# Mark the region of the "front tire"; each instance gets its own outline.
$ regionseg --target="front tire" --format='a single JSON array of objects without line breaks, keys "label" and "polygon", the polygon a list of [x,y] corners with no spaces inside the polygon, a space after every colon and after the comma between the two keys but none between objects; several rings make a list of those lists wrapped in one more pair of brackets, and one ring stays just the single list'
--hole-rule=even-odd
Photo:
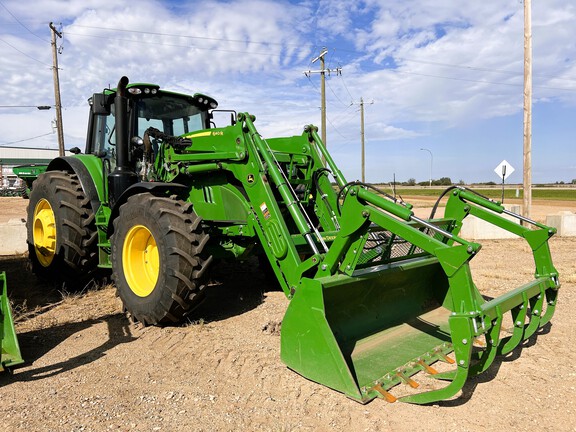
[{"label": "front tire", "polygon": [[97,267],[97,234],[94,213],[78,179],[77,175],[64,171],[49,171],[39,175],[30,194],[27,222],[27,240],[32,269],[38,276],[64,283],[70,288],[80,288],[93,277]]},{"label": "front tire", "polygon": [[203,256],[203,250],[209,238],[203,231],[200,225],[201,219],[193,212],[191,203],[184,202],[143,193],[132,196],[120,207],[119,215],[114,221],[114,232],[111,238],[113,279],[125,308],[135,319],[146,325],[166,324],[178,322],[203,300],[205,288],[204,278],[205,272],[212,258]]}]

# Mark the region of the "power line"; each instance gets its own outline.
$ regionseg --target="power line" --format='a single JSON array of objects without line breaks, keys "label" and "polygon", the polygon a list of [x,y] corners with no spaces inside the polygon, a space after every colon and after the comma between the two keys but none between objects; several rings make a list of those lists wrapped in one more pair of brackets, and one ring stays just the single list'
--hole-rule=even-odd
[{"label": "power line", "polygon": [[[248,44],[254,44],[268,46],[268,45],[289,46],[296,46],[302,48],[302,44],[293,44],[278,42],[267,41],[265,42],[235,39],[218,38],[212,37],[195,36],[180,34],[163,33],[147,31],[113,28],[94,26],[89,26],[74,24],[67,27],[76,27],[120,32],[142,34],[157,36],[163,36],[202,40],[239,43]],[[66,32],[70,34],[81,35],[79,34]]]},{"label": "power line", "polygon": [[[464,65],[460,65],[445,63],[410,59],[402,57],[398,57],[397,59],[409,62],[439,66],[453,68],[457,68],[469,70],[497,73],[506,74],[515,76],[519,76],[522,72],[517,72],[504,70],[476,67]],[[560,78],[551,75],[539,74],[534,75],[545,78],[550,78],[559,80],[572,82],[576,82],[574,79]]]},{"label": "power line", "polygon": [[12,17],[12,18],[26,30],[31,34],[41,40],[49,43],[49,41],[45,40],[33,32],[18,19],[0,0],[0,4]]},{"label": "power line", "polygon": [[[303,44],[295,44],[280,42],[273,42],[269,41],[265,42],[245,40],[208,37],[146,31],[105,27],[74,24],[66,28],[74,27],[139,34],[173,37],[202,40],[262,45],[267,46],[271,45],[282,46],[297,46],[302,48]],[[158,42],[142,41],[87,34],[75,33],[67,31],[65,33],[76,36],[98,38],[118,41],[122,42],[143,43],[151,45],[183,47],[214,51],[234,53],[238,53],[270,56],[272,53],[253,52],[242,50],[227,50],[212,48],[204,48],[192,45],[170,44]],[[409,62],[434,65],[453,68],[481,71],[485,72],[509,74],[518,76],[518,72],[476,67],[471,66],[411,59],[403,57],[398,57],[395,59]],[[425,76],[443,79],[467,81],[499,85],[517,85],[497,82],[471,80],[454,78],[438,75],[434,75],[410,73],[416,75]],[[576,81],[571,79],[559,78],[549,75],[534,74],[537,76],[572,82]],[[536,86],[533,87],[542,88],[553,90],[561,90],[576,91],[576,89]],[[367,53],[354,50],[340,49],[340,51],[361,55]],[[312,45],[303,45],[306,46],[313,47]],[[389,69],[391,70],[398,71],[397,69]]]},{"label": "power line", "polygon": [[41,64],[51,67],[52,66],[39,60],[27,54],[14,46],[3,39],[0,38],[0,41],[4,42],[7,45],[20,53],[25,56]]},{"label": "power line", "polygon": [[[436,75],[413,72],[399,70],[397,69],[391,69],[389,70],[395,73],[406,74],[420,76],[436,78],[450,80],[470,82],[495,85],[500,85],[516,87],[523,87],[523,84],[515,84],[511,83],[497,82],[482,80],[476,80],[463,78],[451,77]],[[552,90],[571,91],[576,91],[576,88],[562,88],[558,87],[538,86],[533,86],[533,88]]]},{"label": "power line", "polygon": [[347,92],[350,97],[351,101],[355,100],[354,99],[345,83],[345,82],[342,75],[340,75],[340,79],[342,80],[342,83]]},{"label": "power line", "polygon": [[[111,40],[122,42],[136,43],[150,45],[166,46],[175,47],[191,48],[201,50],[234,53],[247,54],[260,55],[269,57],[274,54],[269,53],[259,52],[254,52],[243,50],[229,50],[221,49],[210,47],[205,48],[194,45],[172,44],[158,42],[139,40],[124,39],[120,38],[115,38],[104,36],[85,34],[69,32],[70,31],[64,31],[63,34],[78,36],[83,37],[87,37]],[[279,52],[277,55],[280,56]]]},{"label": "power line", "polygon": [[0,108],[36,108],[40,110],[46,110],[51,108],[51,106],[49,105],[0,105]]},{"label": "power line", "polygon": [[333,94],[338,101],[344,106],[349,106],[343,102],[338,96],[333,89],[328,80],[327,84]]},{"label": "power line", "polygon": [[14,144],[22,142],[29,141],[40,138],[45,136],[52,135],[53,135],[53,132],[52,132],[32,137],[19,140],[5,143],[0,143],[0,145],[1,147],[8,146],[12,144]]}]

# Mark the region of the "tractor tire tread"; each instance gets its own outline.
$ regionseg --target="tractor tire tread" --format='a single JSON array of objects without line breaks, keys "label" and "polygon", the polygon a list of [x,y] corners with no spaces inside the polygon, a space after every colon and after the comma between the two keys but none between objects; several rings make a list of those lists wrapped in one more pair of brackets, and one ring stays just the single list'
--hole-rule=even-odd
[{"label": "tractor tire tread", "polygon": [[[97,268],[97,233],[94,213],[80,183],[77,175],[68,171],[48,171],[38,176],[35,181],[30,196],[29,214],[27,222],[28,244],[33,271],[39,276],[65,283],[68,288],[83,288],[88,281],[93,278]],[[57,237],[55,254],[53,262],[47,267],[43,267],[36,258],[32,230],[34,207],[40,199],[46,199],[50,204],[56,220],[57,230]]]},{"label": "tractor tire tread", "polygon": [[[203,300],[205,284],[201,280],[212,258],[200,256],[209,237],[200,227],[201,218],[193,212],[193,207],[188,203],[165,197],[159,197],[144,193],[129,197],[127,201],[120,209],[119,217],[114,220],[114,233],[111,238],[112,250],[113,279],[125,308],[134,319],[147,325],[170,324],[180,321]],[[151,219],[158,223],[147,227],[156,239],[162,264],[158,280],[149,298],[140,298],[133,293],[127,283],[123,273],[122,258],[123,237],[130,228],[130,223],[147,225]],[[136,210],[144,209],[145,215],[140,216]]]}]

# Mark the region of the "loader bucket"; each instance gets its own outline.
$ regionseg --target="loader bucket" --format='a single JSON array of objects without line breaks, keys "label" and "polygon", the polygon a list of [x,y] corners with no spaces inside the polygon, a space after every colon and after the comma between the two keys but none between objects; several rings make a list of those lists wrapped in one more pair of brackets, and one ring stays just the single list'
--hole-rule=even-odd
[{"label": "loader bucket", "polygon": [[7,295],[7,288],[5,272],[0,272],[0,284],[2,285],[2,289],[0,299],[0,349],[0,371],[6,370],[23,363],[18,342],[16,336],[10,306]]},{"label": "loader bucket", "polygon": [[450,312],[442,306],[448,294],[448,280],[437,260],[432,258],[393,265],[379,272],[365,271],[353,276],[337,276],[308,281],[291,301],[282,325],[282,359],[290,367],[308,378],[343,392],[351,398],[366,402],[375,397],[368,391],[380,379],[388,373],[389,384],[409,381],[409,376],[423,368],[420,364],[415,371],[402,372],[399,368],[426,355],[426,365],[444,357],[451,351],[450,344],[451,340],[448,322]]},{"label": "loader bucket", "polygon": [[[320,270],[316,278],[302,278],[300,286],[296,287],[282,324],[281,351],[282,360],[291,368],[305,377],[342,392],[352,399],[365,403],[379,396],[393,403],[397,391],[402,401],[414,403],[429,403],[453,397],[462,389],[468,377],[486,371],[498,354],[506,354],[532,335],[549,320],[554,312],[559,284],[558,275],[551,261],[548,240],[556,231],[540,224],[530,229],[503,219],[464,199],[471,197],[462,192],[462,207],[452,203],[447,212],[458,218],[460,209],[471,212],[523,237],[531,246],[536,267],[534,280],[493,299],[485,300],[473,282],[469,262],[482,249],[479,244],[466,241],[456,235],[461,224],[459,219],[425,221],[411,216],[408,225],[366,206],[364,216],[369,216],[372,223],[390,230],[381,236],[384,240],[378,248],[367,246],[366,235],[363,242],[345,241],[343,236],[354,237],[354,228],[342,234],[342,243],[337,237],[332,247],[342,246],[342,252],[332,255],[328,251],[324,273]],[[419,372],[434,380],[419,388]],[[503,317],[510,313],[512,329],[503,328]],[[398,244],[406,245],[400,256],[390,253]],[[446,363],[447,371],[440,371],[433,364],[439,361]],[[328,260],[336,255],[338,262],[333,265]],[[339,270],[328,274],[336,264]]]}]

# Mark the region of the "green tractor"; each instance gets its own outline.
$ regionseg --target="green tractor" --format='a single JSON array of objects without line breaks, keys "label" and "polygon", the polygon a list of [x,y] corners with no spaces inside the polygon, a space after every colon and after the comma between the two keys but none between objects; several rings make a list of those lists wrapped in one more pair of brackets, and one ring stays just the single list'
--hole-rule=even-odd
[{"label": "green tractor", "polygon": [[[281,326],[281,358],[286,365],[303,376],[337,390],[364,404],[376,397],[396,400],[390,390],[421,371],[449,383],[431,391],[405,395],[401,400],[423,404],[454,396],[463,386],[468,377],[485,371],[497,355],[509,352],[552,318],[560,285],[547,242],[555,230],[505,210],[501,204],[462,187],[450,187],[444,217],[424,220],[415,216],[410,205],[359,182],[347,182],[322,143],[315,126],[306,126],[301,135],[263,139],[256,129],[254,115],[226,111],[226,126],[216,126],[215,119],[221,115],[215,100],[203,94],[184,95],[163,90],[156,85],[132,83],[124,76],[116,87],[91,96],[86,152],[54,159],[34,183],[30,198],[28,221],[28,245],[35,272],[72,284],[82,283],[102,269],[109,269],[127,313],[147,326],[180,322],[202,301],[212,260],[258,256],[267,263],[290,302]],[[473,283],[469,263],[482,247],[458,236],[465,216],[476,216],[526,239],[534,254],[535,280],[495,299],[486,300]],[[451,371],[438,373],[430,366],[437,361],[453,363]],[[510,314],[515,325],[508,334],[503,331],[503,316]],[[473,341],[483,338],[487,341],[480,350]]]}]

